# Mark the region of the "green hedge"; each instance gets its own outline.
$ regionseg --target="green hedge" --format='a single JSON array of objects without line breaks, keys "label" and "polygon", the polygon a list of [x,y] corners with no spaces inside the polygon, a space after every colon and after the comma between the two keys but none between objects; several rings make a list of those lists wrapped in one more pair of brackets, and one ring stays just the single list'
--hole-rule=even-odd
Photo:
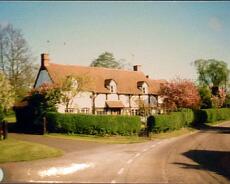
[{"label": "green hedge", "polygon": [[130,135],[135,134],[139,132],[141,127],[141,122],[139,117],[135,116],[124,116],[102,115],[95,115],[73,114],[64,114],[52,112],[50,112],[46,114],[47,122],[47,127],[49,132],[73,133],[85,134],[98,135],[117,135],[115,134],[124,135]]},{"label": "green hedge", "polygon": [[171,130],[176,130],[181,128],[184,127],[195,125],[201,125],[205,123],[210,123],[222,120],[229,120],[230,118],[230,108],[223,108],[219,109],[209,109],[193,110],[195,111],[189,110],[184,110],[180,112],[173,112],[169,114],[160,115],[156,115],[151,118],[151,124],[149,131],[156,132],[163,132]]},{"label": "green hedge", "polygon": [[194,119],[194,115],[193,111],[188,109],[189,110],[184,110],[181,112],[173,112],[169,114],[159,115],[155,115],[152,119],[153,122],[152,123],[151,129],[148,131],[157,132],[163,132],[171,130],[175,130],[179,129],[183,127],[189,126],[193,123]]},{"label": "green hedge", "polygon": [[218,109],[207,109],[199,110],[203,112],[202,115],[203,113],[204,117],[202,117],[205,121],[205,123],[211,123],[216,121],[225,120],[229,120],[230,118],[230,108],[222,108]]}]

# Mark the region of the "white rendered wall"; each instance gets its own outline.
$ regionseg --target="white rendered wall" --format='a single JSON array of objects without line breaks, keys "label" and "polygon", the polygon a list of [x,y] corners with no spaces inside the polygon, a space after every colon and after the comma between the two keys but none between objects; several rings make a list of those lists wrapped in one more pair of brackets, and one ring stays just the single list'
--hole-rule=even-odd
[{"label": "white rendered wall", "polygon": [[131,107],[134,108],[138,108],[139,107],[138,104],[139,96],[131,96]]},{"label": "white rendered wall", "polygon": [[90,92],[81,92],[77,94],[76,97],[75,96],[71,105],[71,107],[75,108],[79,108],[79,109],[83,108],[87,108],[92,109],[92,99],[89,97],[93,94]]},{"label": "white rendered wall", "polygon": [[127,95],[121,95],[119,96],[120,100],[121,102],[122,100],[122,102],[125,107],[129,107],[129,96]]},{"label": "white rendered wall", "polygon": [[118,99],[118,95],[116,94],[108,94],[107,96],[107,100],[112,101],[117,101]]},{"label": "white rendered wall", "polygon": [[100,94],[96,96],[95,101],[95,107],[98,108],[104,108],[105,107],[106,95],[104,94]]}]

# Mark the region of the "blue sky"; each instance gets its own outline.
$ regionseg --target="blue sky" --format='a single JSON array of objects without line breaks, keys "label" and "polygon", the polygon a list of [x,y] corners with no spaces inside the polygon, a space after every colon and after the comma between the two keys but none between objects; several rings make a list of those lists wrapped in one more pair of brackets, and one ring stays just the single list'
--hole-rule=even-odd
[{"label": "blue sky", "polygon": [[128,62],[142,65],[142,70],[153,78],[158,79],[171,79],[179,76],[183,78],[196,79],[196,73],[195,68],[191,66],[191,62],[197,59],[204,58],[204,59],[213,58],[220,60],[224,60],[230,67],[230,2],[90,2],[0,2],[0,23],[4,25],[9,23],[13,24],[15,28],[20,28],[32,49],[33,55],[36,56],[36,63],[40,63],[40,54],[48,51],[54,63],[75,64],[88,66],[98,55],[105,51],[112,52],[117,59],[124,59]]}]

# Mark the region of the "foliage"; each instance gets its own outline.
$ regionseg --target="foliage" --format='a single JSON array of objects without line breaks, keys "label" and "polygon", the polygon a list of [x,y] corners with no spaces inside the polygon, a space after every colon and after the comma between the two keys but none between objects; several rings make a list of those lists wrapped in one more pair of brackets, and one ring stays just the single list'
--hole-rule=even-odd
[{"label": "foliage", "polygon": [[51,112],[46,115],[48,123],[48,131],[51,132],[74,133],[82,134],[99,135],[131,135],[139,132],[141,127],[140,118],[136,116],[123,116],[101,115],[95,115],[73,114],[64,114]]},{"label": "foliage", "polygon": [[176,110],[180,108],[190,108],[194,109],[198,108],[200,103],[200,99],[199,95],[198,90],[194,83],[188,80],[182,79],[177,78],[177,79],[170,81],[172,82],[163,83],[161,86],[159,95],[163,98],[163,105],[166,109],[167,110]]},{"label": "foliage", "polygon": [[212,96],[210,88],[207,86],[200,86],[199,88],[199,92],[201,100],[201,108],[204,109],[211,108],[212,106]]},{"label": "foliage", "polygon": [[11,85],[10,86],[10,82],[6,79],[5,75],[0,72],[0,87],[1,91],[0,96],[0,108],[1,108],[3,112],[5,112],[11,108],[14,102],[14,97],[15,95]]},{"label": "foliage", "polygon": [[145,101],[141,99],[137,99],[136,102],[138,104],[139,110],[139,114],[144,117],[146,117],[150,115],[151,114],[150,110],[152,109],[149,108],[149,104],[145,102]]},{"label": "foliage", "polygon": [[155,115],[153,119],[152,117],[152,125],[150,131],[155,132],[164,132],[173,130],[177,130],[183,127],[189,126],[193,123],[194,119],[194,115],[192,110],[186,109],[180,112],[172,112],[169,114]]},{"label": "foliage", "polygon": [[151,119],[152,126],[151,127],[150,131],[155,132],[164,132],[173,130],[177,130],[183,127],[185,127],[197,125],[201,125],[205,123],[211,123],[222,120],[230,120],[230,108],[222,108],[218,109],[209,109],[193,110],[185,109],[180,112],[172,112],[168,114],[156,115],[152,118]]},{"label": "foliage", "polygon": [[67,110],[70,106],[71,106],[74,98],[79,92],[83,91],[85,87],[90,81],[88,77],[86,76],[82,77],[80,76],[76,76],[70,75],[72,76],[68,76],[62,83],[62,84],[61,88],[60,86],[61,94],[60,98],[61,102],[65,104]]},{"label": "foliage", "polygon": [[59,87],[55,85],[51,84],[43,84],[38,88],[31,90],[30,94],[19,103],[20,105],[15,107],[14,110],[16,115],[17,123],[18,128],[25,132],[35,130],[40,131],[45,113],[49,111],[56,111],[56,105],[60,100],[61,92]]},{"label": "foliage", "polygon": [[201,59],[199,60],[194,61],[194,64],[197,70],[198,75],[198,79],[199,83],[201,86],[205,85],[210,86],[212,90],[212,94],[216,96],[218,93],[218,91],[219,87],[224,86],[226,89],[227,82],[228,84],[230,71],[228,68],[227,63],[223,62],[225,61],[220,61],[213,59],[203,60],[205,59]]},{"label": "foliage", "polygon": [[3,28],[0,24],[0,71],[5,74],[10,82],[13,88],[15,93],[15,97],[18,99],[24,97],[25,95],[30,89],[34,81],[35,77],[35,69],[36,69],[35,65],[32,61],[34,60],[31,55],[32,55],[30,51],[29,47],[20,29],[16,29],[10,24],[4,27]]},{"label": "foliage", "polygon": [[121,63],[117,61],[116,60],[113,55],[113,54],[109,52],[106,52],[102,53],[102,54],[98,56],[98,58],[93,61],[90,65],[90,66],[94,67],[98,67],[113,68],[122,68],[122,63]]},{"label": "foliage", "polygon": [[[211,123],[222,120],[229,120],[230,118],[230,108],[222,108],[218,109],[205,109],[200,111],[203,111],[203,116],[205,116],[201,118],[205,119],[205,123]],[[206,120],[205,118],[206,116]]]},{"label": "foliage", "polygon": [[38,88],[36,88],[32,90],[28,99],[29,104],[34,107],[35,107],[43,116],[45,112],[52,111],[57,111],[56,106],[56,104],[60,102],[61,92],[61,90],[57,85],[44,83]]}]

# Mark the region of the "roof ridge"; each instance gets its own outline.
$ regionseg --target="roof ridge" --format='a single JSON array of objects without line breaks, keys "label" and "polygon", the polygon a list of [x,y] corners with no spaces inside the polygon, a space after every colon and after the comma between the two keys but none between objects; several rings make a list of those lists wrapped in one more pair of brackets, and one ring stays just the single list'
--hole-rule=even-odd
[{"label": "roof ridge", "polygon": [[54,63],[50,63],[50,65],[57,65],[71,67],[76,67],[85,68],[89,68],[99,70],[109,70],[118,71],[131,72],[135,72],[135,73],[139,72],[144,74],[144,72],[142,71],[136,71],[124,69],[111,68],[101,67],[84,66],[80,65],[66,64],[60,64]]}]

